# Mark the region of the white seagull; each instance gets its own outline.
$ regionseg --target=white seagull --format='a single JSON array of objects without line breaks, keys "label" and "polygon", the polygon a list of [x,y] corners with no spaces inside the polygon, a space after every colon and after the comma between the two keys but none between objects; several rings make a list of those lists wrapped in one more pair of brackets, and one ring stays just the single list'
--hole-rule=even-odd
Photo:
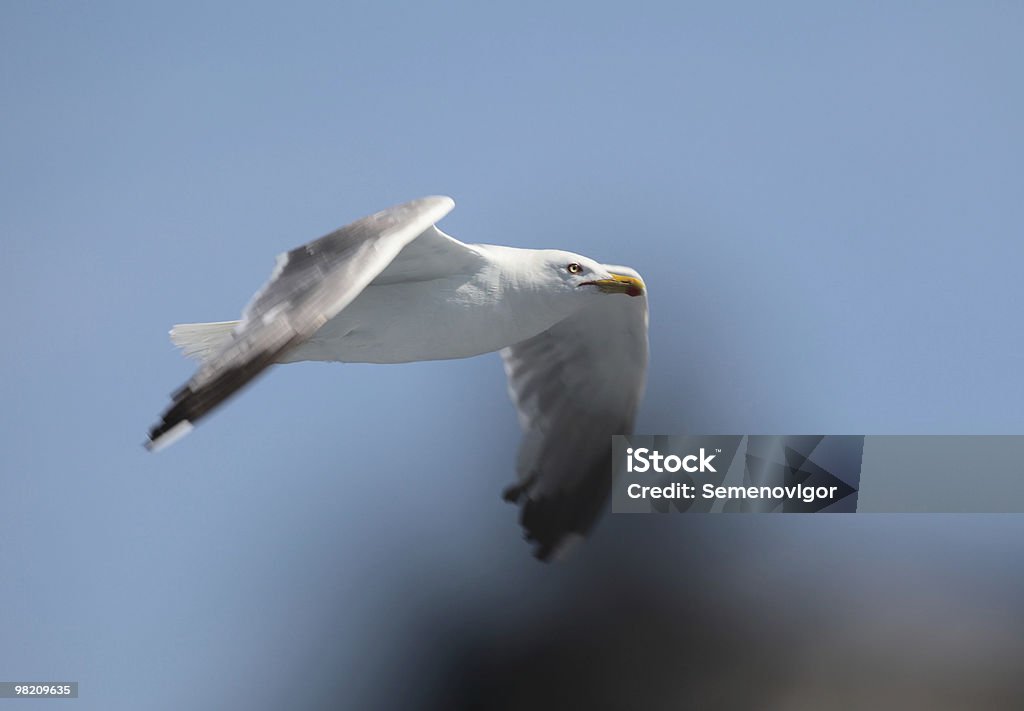
[{"label": "white seagull", "polygon": [[518,458],[518,481],[504,492],[505,499],[521,504],[520,521],[539,558],[545,560],[588,532],[600,514],[611,487],[611,435],[631,433],[645,383],[648,354],[646,288],[634,269],[603,264],[571,252],[461,243],[433,226],[455,206],[451,197],[420,198],[377,213],[279,256],[269,281],[252,298],[239,321],[174,325],[170,333],[173,343],[202,363],[193,377],[172,395],[172,403],[149,433],[148,449],[159,450],[188,433],[196,422],[273,364],[309,361],[388,363],[464,358],[500,350],[524,435]]}]

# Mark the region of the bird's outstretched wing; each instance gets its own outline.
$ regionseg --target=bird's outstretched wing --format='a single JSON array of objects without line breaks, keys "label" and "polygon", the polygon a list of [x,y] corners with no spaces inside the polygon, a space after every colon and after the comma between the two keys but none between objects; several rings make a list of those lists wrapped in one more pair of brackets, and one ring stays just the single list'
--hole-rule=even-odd
[{"label": "bird's outstretched wing", "polygon": [[[574,536],[586,535],[602,511],[611,488],[611,435],[631,433],[645,383],[648,356],[647,295],[636,297],[614,295],[604,298],[543,333],[501,351],[512,397],[524,432],[518,460],[518,483],[505,491],[505,498],[521,505],[520,520],[528,540],[535,542],[535,556],[547,560]],[[639,277],[632,269],[608,265],[610,272]]]},{"label": "bird's outstretched wing", "polygon": [[284,351],[303,342],[356,298],[362,290],[388,267],[403,248],[447,214],[455,204],[449,197],[426,197],[393,207],[354,222],[312,242],[280,255],[270,279],[254,296],[247,306],[232,338],[218,351],[212,354],[186,384],[172,395],[172,403],[149,433],[148,449],[159,449],[191,430],[192,425],[270,366]]},{"label": "bird's outstretched wing", "polygon": [[465,244],[444,233],[435,226],[430,226],[403,249],[397,256],[369,285],[373,286],[416,281],[427,281],[454,274],[472,274],[485,260],[473,245]]}]

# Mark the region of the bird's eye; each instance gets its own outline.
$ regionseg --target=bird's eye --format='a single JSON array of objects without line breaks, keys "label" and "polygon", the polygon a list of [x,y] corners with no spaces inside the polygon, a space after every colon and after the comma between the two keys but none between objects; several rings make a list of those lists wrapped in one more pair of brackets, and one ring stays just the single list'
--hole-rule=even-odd
[{"label": "bird's eye", "polygon": [[569,273],[574,274],[579,274],[582,270],[582,266],[577,263],[569,263],[566,268]]}]

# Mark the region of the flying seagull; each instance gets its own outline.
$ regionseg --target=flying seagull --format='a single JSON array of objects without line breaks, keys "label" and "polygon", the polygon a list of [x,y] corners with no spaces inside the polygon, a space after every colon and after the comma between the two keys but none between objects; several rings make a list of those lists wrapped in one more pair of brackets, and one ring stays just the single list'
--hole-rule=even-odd
[{"label": "flying seagull", "polygon": [[160,450],[188,433],[199,420],[272,365],[304,361],[391,363],[462,358],[500,351],[524,435],[518,458],[517,482],[505,490],[504,498],[521,506],[520,521],[539,558],[545,560],[589,531],[602,509],[611,487],[611,435],[631,433],[645,381],[648,354],[646,289],[639,275],[630,268],[606,265],[571,252],[461,243],[433,226],[455,206],[451,197],[420,198],[379,212],[279,256],[269,281],[253,296],[238,321],[174,325],[170,333],[173,343],[201,363],[195,375],[172,395],[172,403],[149,433],[148,450]]}]

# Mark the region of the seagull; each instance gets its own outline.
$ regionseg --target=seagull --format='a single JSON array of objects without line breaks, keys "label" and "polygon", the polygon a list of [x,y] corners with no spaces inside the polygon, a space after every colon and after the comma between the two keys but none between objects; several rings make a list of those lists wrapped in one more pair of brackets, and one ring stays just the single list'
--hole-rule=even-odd
[{"label": "seagull", "polygon": [[455,206],[451,198],[431,195],[383,210],[278,256],[270,279],[252,298],[237,321],[175,325],[170,332],[172,342],[201,365],[190,380],[171,395],[172,403],[149,433],[148,450],[158,451],[184,436],[202,418],[272,365],[305,361],[392,363],[465,358],[498,351],[503,359],[509,390],[524,433],[518,456],[516,483],[506,489],[503,498],[520,506],[520,522],[537,558],[551,560],[589,532],[601,513],[611,488],[611,435],[631,433],[645,384],[648,355],[648,316],[646,288],[638,272],[626,267],[605,265],[572,252],[462,243],[434,226]]}]

